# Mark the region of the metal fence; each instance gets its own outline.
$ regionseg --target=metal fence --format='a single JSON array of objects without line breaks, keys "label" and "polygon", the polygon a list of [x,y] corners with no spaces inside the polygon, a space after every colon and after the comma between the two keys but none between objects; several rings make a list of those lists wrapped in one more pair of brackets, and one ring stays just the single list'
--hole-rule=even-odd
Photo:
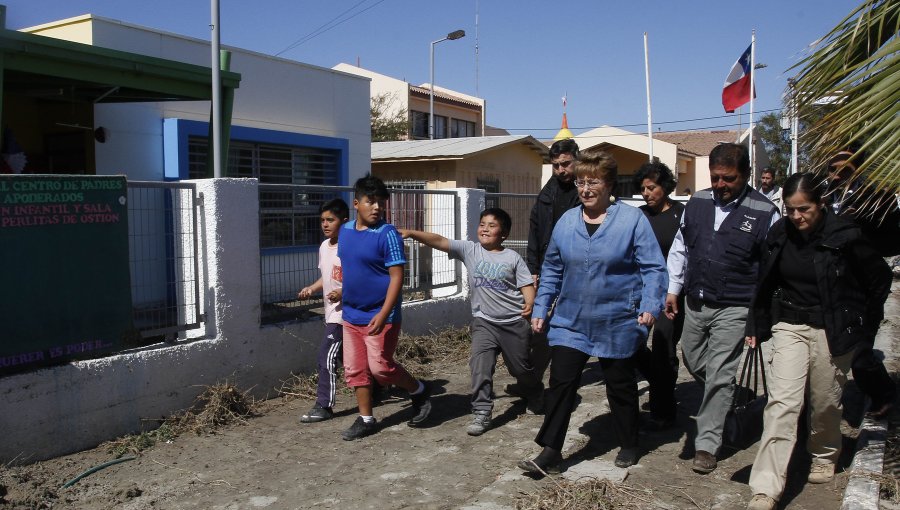
[{"label": "metal fence", "polygon": [[197,191],[193,183],[128,181],[129,260],[135,325],[143,338],[165,335],[173,336],[176,332],[199,327],[204,320],[200,308],[198,239],[197,218]]},{"label": "metal fence", "polygon": [[[316,281],[320,275],[318,267],[318,247],[323,240],[319,223],[319,208],[326,202],[339,197],[352,204],[352,188],[336,186],[260,184],[261,312],[261,322],[268,323],[317,317],[323,311],[321,296],[303,302],[296,298],[300,289]],[[459,238],[459,199],[454,191],[410,189],[392,189],[385,219],[398,228],[407,228],[435,232],[450,238]],[[458,290],[460,281],[459,262],[450,260],[446,253],[432,250],[413,241],[405,240],[407,262],[404,278],[404,301],[429,299],[437,289]],[[355,217],[351,204],[350,219]]]},{"label": "metal fence", "polygon": [[512,226],[510,234],[503,243],[505,247],[515,250],[524,258],[526,257],[528,234],[530,222],[530,213],[538,195],[530,194],[496,193],[485,193],[485,208],[498,207],[506,211],[512,219]]}]

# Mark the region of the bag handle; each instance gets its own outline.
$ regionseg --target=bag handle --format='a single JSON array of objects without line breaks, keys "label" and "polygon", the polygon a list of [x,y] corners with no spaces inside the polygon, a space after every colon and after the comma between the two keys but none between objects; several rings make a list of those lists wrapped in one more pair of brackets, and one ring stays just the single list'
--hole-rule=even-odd
[{"label": "bag handle", "polygon": [[765,367],[762,350],[758,344],[755,348],[757,352],[757,366],[761,375],[762,383],[763,395],[768,395],[768,390],[766,378]]},{"label": "bag handle", "polygon": [[[755,352],[758,348],[748,348],[745,354],[740,376],[737,385],[738,388],[743,387],[750,389],[750,378],[754,368],[756,357]],[[749,402],[749,397],[745,396],[747,392],[736,392],[736,398],[733,398],[732,407],[743,405]],[[754,393],[756,392],[756,388],[754,386]],[[745,398],[741,398],[742,394]]]},{"label": "bag handle", "polygon": [[[759,381],[762,380],[762,385],[763,395],[768,395],[768,390],[765,371],[763,354],[761,347],[759,345],[747,349],[738,383],[738,387],[744,387],[751,390],[751,376],[753,394],[759,395]],[[732,407],[743,405],[749,402],[749,397],[748,392],[737,392],[736,398],[733,398]],[[742,394],[745,398],[739,398]]]}]

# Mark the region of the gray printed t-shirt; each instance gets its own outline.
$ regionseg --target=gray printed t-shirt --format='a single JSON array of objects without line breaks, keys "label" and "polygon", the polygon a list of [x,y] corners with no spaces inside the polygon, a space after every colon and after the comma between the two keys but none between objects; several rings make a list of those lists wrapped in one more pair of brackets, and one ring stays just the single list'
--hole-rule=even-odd
[{"label": "gray printed t-shirt", "polygon": [[505,249],[499,252],[491,252],[485,249],[477,242],[456,240],[450,240],[449,258],[461,260],[468,270],[468,281],[471,291],[471,304],[473,317],[478,317],[501,323],[507,323],[522,319],[521,314],[524,298],[520,288],[533,283],[533,279],[522,257],[513,250]]}]

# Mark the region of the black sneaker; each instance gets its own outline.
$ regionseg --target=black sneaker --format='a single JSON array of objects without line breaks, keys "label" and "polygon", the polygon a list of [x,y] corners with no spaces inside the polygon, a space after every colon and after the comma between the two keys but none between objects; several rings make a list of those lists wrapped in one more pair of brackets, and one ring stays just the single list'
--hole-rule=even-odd
[{"label": "black sneaker", "polygon": [[422,392],[418,394],[410,395],[413,411],[414,411],[413,416],[407,423],[409,427],[420,427],[425,422],[431,411],[432,406],[430,398],[432,390],[431,383],[426,381],[422,381],[424,388]]},{"label": "black sneaker", "polygon": [[377,429],[377,423],[373,418],[373,421],[368,423],[359,415],[354,422],[349,428],[342,432],[342,438],[347,441],[358,439],[375,433]]},{"label": "black sneaker", "polygon": [[544,414],[545,408],[545,401],[543,397],[543,391],[527,399],[526,404],[526,409],[527,413],[535,415],[540,415]]},{"label": "black sneaker", "polygon": [[331,408],[327,408],[316,405],[309,411],[300,417],[300,423],[313,423],[327,420],[333,418],[333,412]]},{"label": "black sneaker", "polygon": [[639,453],[637,448],[626,448],[622,447],[619,451],[615,459],[614,464],[620,468],[627,468],[636,464],[637,462]]},{"label": "black sneaker", "polygon": [[543,476],[549,474],[559,474],[561,471],[561,465],[562,459],[561,452],[555,450],[548,447],[544,447],[540,454],[534,459],[528,459],[522,460],[517,463],[517,467],[526,473],[535,476]]},{"label": "black sneaker", "polygon": [[513,383],[511,384],[507,384],[504,388],[504,392],[508,395],[513,397],[522,398],[526,398],[526,394],[518,384],[519,383]]}]

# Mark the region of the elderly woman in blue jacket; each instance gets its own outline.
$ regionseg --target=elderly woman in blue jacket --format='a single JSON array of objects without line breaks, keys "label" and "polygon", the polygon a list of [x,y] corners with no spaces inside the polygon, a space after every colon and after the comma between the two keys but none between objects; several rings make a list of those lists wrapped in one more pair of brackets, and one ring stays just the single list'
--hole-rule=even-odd
[{"label": "elderly woman in blue jacket", "polygon": [[637,440],[639,407],[633,355],[663,308],[668,278],[664,260],[649,222],[639,209],[615,202],[611,195],[617,179],[617,163],[608,153],[597,150],[581,152],[575,164],[576,185],[582,205],[566,212],[554,228],[541,271],[540,283],[532,314],[532,329],[543,332],[549,309],[556,303],[549,325],[548,337],[551,348],[550,386],[546,401],[544,423],[534,441],[544,448],[535,459],[522,461],[517,465],[525,471],[535,474],[559,472],[562,446],[576,400],[582,372],[589,358],[598,357],[605,377],[608,399],[620,448],[615,461],[616,465],[625,468],[636,463],[639,455]]}]

